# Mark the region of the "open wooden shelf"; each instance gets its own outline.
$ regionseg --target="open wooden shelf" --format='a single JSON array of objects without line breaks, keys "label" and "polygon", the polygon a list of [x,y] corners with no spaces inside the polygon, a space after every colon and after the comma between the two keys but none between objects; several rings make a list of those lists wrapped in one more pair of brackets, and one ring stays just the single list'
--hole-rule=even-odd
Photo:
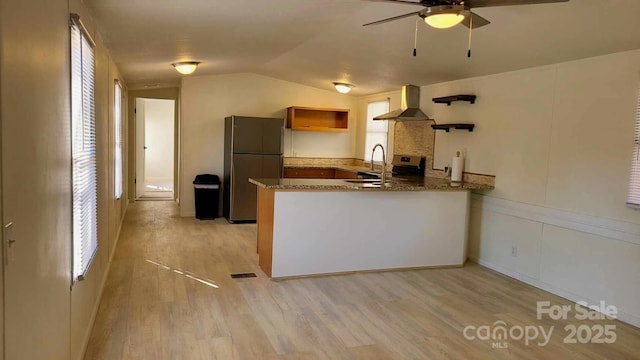
[{"label": "open wooden shelf", "polygon": [[317,108],[308,107],[292,106],[287,109],[287,128],[291,128],[292,130],[303,131],[332,132],[348,132],[349,109],[343,109]]},{"label": "open wooden shelf", "polygon": [[431,100],[435,103],[442,103],[447,104],[449,107],[453,101],[466,101],[472,103],[470,104],[474,104],[476,99],[476,95],[452,95],[454,96],[450,96],[434,98]]},{"label": "open wooden shelf", "polygon": [[472,133],[475,126],[475,125],[470,123],[458,123],[454,124],[434,124],[430,126],[435,130],[444,130],[448,133],[451,129],[462,130],[467,130]]}]

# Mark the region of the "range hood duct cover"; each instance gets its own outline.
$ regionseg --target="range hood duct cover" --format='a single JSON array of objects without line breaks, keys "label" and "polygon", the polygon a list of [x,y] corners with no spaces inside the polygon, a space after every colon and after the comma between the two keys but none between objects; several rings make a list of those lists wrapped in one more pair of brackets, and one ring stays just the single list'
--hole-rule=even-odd
[{"label": "range hood duct cover", "polygon": [[373,120],[384,120],[407,121],[420,121],[433,120],[428,116],[419,108],[420,100],[420,87],[413,85],[406,85],[402,87],[401,100],[401,109],[395,110],[385,114],[374,117]]}]

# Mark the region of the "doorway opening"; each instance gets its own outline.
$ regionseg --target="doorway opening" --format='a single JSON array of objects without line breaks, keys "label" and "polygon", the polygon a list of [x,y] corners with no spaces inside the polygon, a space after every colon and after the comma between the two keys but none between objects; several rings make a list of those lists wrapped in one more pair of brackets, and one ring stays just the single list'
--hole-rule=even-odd
[{"label": "doorway opening", "polygon": [[136,98],[135,112],[136,124],[136,172],[135,183],[137,200],[174,200],[175,150],[175,100],[140,98]]}]

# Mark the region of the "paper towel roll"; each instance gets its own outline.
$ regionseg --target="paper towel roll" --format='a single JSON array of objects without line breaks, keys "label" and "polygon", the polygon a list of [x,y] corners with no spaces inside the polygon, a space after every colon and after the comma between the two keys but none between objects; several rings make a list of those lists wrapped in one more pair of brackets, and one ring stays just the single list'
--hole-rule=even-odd
[{"label": "paper towel roll", "polygon": [[451,180],[457,182],[461,182],[463,178],[462,176],[464,167],[464,158],[459,156],[455,156],[457,157],[453,157],[452,161]]}]

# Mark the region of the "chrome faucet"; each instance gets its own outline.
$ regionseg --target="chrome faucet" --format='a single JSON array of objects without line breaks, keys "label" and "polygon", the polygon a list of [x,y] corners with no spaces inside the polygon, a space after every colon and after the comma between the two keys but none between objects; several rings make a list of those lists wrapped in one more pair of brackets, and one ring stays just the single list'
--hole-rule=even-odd
[{"label": "chrome faucet", "polygon": [[379,144],[377,144],[373,147],[372,151],[371,160],[371,169],[373,172],[374,168],[374,158],[375,150],[379,147],[381,148],[382,152],[382,159],[381,180],[381,186],[385,187],[386,179],[386,158],[385,151],[383,145]]}]

